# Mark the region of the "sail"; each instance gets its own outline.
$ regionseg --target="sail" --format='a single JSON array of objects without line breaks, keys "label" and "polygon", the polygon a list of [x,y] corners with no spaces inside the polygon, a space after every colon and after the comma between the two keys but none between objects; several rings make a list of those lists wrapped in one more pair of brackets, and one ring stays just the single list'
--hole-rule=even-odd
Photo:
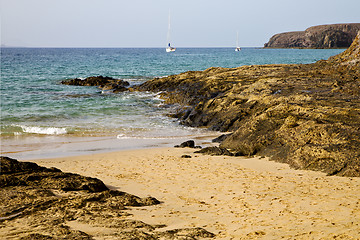
[{"label": "sail", "polygon": [[236,47],[239,47],[239,34],[237,30],[237,36]]},{"label": "sail", "polygon": [[168,47],[166,48],[166,52],[173,52],[177,49],[172,47],[171,46],[171,35],[170,37],[171,29],[171,24],[170,11],[169,9],[168,24],[168,30],[167,37]]},{"label": "sail", "polygon": [[236,46],[235,51],[240,51],[241,49],[239,46],[239,33],[237,30],[237,35]]}]

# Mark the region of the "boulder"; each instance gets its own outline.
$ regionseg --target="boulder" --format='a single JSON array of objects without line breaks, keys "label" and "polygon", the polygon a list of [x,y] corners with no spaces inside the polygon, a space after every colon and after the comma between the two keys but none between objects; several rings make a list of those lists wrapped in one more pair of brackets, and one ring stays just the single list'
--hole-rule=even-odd
[{"label": "boulder", "polygon": [[178,148],[187,148],[185,147],[192,148],[201,148],[201,146],[195,146],[195,144],[194,140],[189,140],[187,141],[186,141],[180,144],[181,145],[176,145],[173,147]]},{"label": "boulder", "polygon": [[195,146],[195,142],[193,140],[190,140],[186,141],[180,144],[181,145],[177,145],[174,147],[185,148],[185,147],[194,148]]}]

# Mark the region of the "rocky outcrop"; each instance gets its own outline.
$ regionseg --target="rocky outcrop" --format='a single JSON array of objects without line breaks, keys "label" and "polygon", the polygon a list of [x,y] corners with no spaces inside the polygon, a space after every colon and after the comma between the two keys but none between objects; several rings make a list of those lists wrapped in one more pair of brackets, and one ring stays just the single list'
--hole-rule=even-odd
[{"label": "rocky outcrop", "polygon": [[304,31],[293,32],[289,32],[277,34],[271,37],[268,43],[263,46],[266,48],[345,48],[349,47],[355,38],[356,34],[360,29],[360,23],[350,23],[348,24],[338,24],[324,25],[314,26],[309,28]]},{"label": "rocky outcrop", "polygon": [[[114,239],[189,239],[213,238],[213,234],[201,228],[190,228],[161,231],[162,225],[150,225],[141,221],[128,219],[129,213],[125,211],[130,207],[148,206],[160,204],[158,200],[152,197],[141,198],[121,191],[110,190],[98,179],[86,177],[70,173],[63,173],[59,169],[42,167],[30,162],[22,162],[6,157],[1,157],[0,194],[0,222],[1,228],[0,239],[105,239],[109,238]],[[78,230],[75,226],[85,227],[90,232]],[[93,231],[88,229],[98,229]]]},{"label": "rocky outcrop", "polygon": [[323,60],[312,64],[292,64],[255,66],[244,66],[232,69],[220,68],[211,68],[204,71],[189,72],[151,80],[139,86],[137,90],[161,92],[162,96],[168,104],[174,104],[178,106],[175,112],[169,114],[179,119],[183,124],[195,127],[205,127],[212,130],[232,132],[221,139],[220,147],[228,149],[235,155],[266,155],[277,161],[284,162],[297,169],[308,169],[326,172],[330,175],[349,176],[360,176],[360,108],[360,54],[360,32],[350,47],[344,52],[327,60]]},{"label": "rocky outcrop", "polygon": [[96,86],[103,90],[107,91],[111,91],[115,93],[120,92],[127,91],[130,84],[126,81],[119,79],[115,79],[111,77],[96,76],[92,76],[84,79],[80,79],[78,78],[65,80],[60,83],[65,85],[86,86]]},{"label": "rocky outcrop", "polygon": [[0,187],[19,186],[34,186],[49,189],[55,189],[67,191],[73,191],[86,190],[92,192],[99,192],[109,190],[100,179],[80,176],[82,175],[69,173],[65,173],[55,168],[50,168],[41,167],[34,163],[30,162],[20,162],[14,159],[5,157],[1,157],[1,166]]},{"label": "rocky outcrop", "polygon": [[216,156],[221,155],[234,156],[233,152],[232,154],[228,149],[221,147],[213,146],[211,147],[207,147],[195,152],[196,153],[201,153],[209,155]]}]

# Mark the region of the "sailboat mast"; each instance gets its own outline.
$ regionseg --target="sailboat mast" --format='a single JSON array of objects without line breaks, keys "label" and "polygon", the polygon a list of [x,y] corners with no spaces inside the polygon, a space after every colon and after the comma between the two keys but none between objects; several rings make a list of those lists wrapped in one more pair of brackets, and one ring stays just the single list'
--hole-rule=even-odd
[{"label": "sailboat mast", "polygon": [[170,37],[171,27],[170,10],[169,8],[168,26],[168,33],[167,35],[168,45],[166,49],[166,52],[175,52],[176,48],[172,47],[170,41],[171,41]]},{"label": "sailboat mast", "polygon": [[237,36],[236,47],[239,47],[239,32],[237,30]]},{"label": "sailboat mast", "polygon": [[167,41],[169,45],[170,43],[170,38],[171,24],[170,10],[169,8],[168,22],[168,26]]}]

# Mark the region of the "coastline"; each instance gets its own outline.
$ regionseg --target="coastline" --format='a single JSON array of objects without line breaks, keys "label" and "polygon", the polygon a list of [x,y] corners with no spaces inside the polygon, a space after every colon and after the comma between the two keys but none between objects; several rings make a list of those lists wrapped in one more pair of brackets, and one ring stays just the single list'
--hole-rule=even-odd
[{"label": "coastline", "polygon": [[359,135],[359,116],[360,31],[352,44],[347,50],[326,60],[322,60],[309,64],[279,64],[243,66],[236,68],[229,68],[213,67],[203,71],[191,71],[163,78],[157,78],[148,81],[135,88],[140,91],[164,92],[161,96],[167,104],[177,104],[177,111],[172,115],[184,125],[194,127],[205,127],[212,130],[231,132],[219,145],[237,156],[260,155],[270,157],[274,160],[287,163],[294,168],[321,171],[331,175],[354,177],[360,177],[359,139],[353,137]]},{"label": "coastline", "polygon": [[[214,136],[187,136],[183,138],[133,138],[99,137],[82,138],[56,136],[39,138],[33,136],[27,139],[14,138],[2,154],[22,160],[32,160],[42,166],[59,168],[63,171],[99,178],[112,190],[122,191],[142,197],[153,196],[162,203],[155,206],[125,208],[130,218],[158,226],[156,231],[171,231],[178,228],[186,229],[199,227],[216,234],[216,239],[277,239],[281,238],[300,239],[356,239],[360,237],[360,197],[359,193],[360,179],[353,177],[358,175],[358,157],[348,163],[343,161],[358,153],[357,142],[344,143],[348,136],[356,136],[357,118],[342,119],[359,102],[354,98],[357,81],[350,69],[354,60],[348,59],[348,67],[339,56],[329,60],[306,66],[286,65],[251,66],[234,69],[211,68],[201,73],[185,73],[151,81],[178,80],[182,83],[193,74],[209,74],[212,93],[205,88],[203,101],[199,103],[196,95],[189,94],[195,108],[177,113],[182,123],[198,127],[210,126],[212,130],[233,131],[232,135],[221,143],[243,157],[209,156],[194,153],[194,149],[169,147],[189,139],[195,139],[197,145],[213,145],[210,141]],[[103,239],[117,239],[112,226],[97,220],[93,222],[83,222],[83,216],[76,208],[72,218],[62,220],[68,229],[85,233],[92,237]],[[5,216],[17,220],[6,222],[0,232],[0,236],[7,236],[10,229],[12,236],[24,234],[23,226],[27,224],[27,233],[33,231],[30,213],[28,218],[15,215]],[[236,92],[229,92],[228,103],[222,92],[233,89],[233,81],[223,88],[222,82],[224,78],[230,81],[229,74],[242,80],[246,71],[252,78],[256,72],[262,77],[271,76],[267,79],[247,79],[251,84],[245,88],[240,84]],[[311,74],[317,77],[316,81],[323,83],[331,75],[337,82],[329,81],[332,87],[322,92],[302,88],[313,78]],[[299,95],[293,96],[294,88],[285,89],[281,79],[288,76],[289,68],[297,77],[301,73],[307,73],[301,79],[297,79]],[[308,150],[309,159],[319,159],[315,166],[307,165],[297,165],[306,153],[302,155],[291,155],[304,140],[301,150]],[[333,128],[340,125],[331,124],[336,113],[344,123],[348,135],[340,139]],[[346,74],[344,82],[338,82],[339,74],[328,70],[333,65]],[[272,156],[279,153],[276,160],[290,164],[278,163],[261,156]],[[266,107],[260,105],[275,99],[279,105]],[[229,115],[223,114],[223,105],[240,111],[228,111]],[[15,193],[16,184],[13,189],[4,189],[6,197]],[[54,193],[51,197],[60,201],[64,199],[64,195]],[[322,170],[318,172],[291,169],[291,167]],[[168,98],[169,103],[181,102],[181,97]],[[275,134],[281,140],[269,145]],[[324,115],[334,106],[335,115]],[[118,216],[110,216],[107,221],[120,220]],[[328,100],[329,91],[331,96],[341,96],[332,101]],[[218,119],[208,117],[213,113],[221,115]],[[219,85],[214,87],[214,77],[218,77]],[[339,146],[344,146],[344,154],[338,152]],[[275,70],[285,74],[274,77]],[[295,135],[306,130],[311,134],[299,135]],[[29,177],[30,181],[38,181],[37,177]],[[41,222],[44,218],[38,215],[36,220]],[[314,109],[324,111],[319,116]],[[176,86],[169,81],[170,89]],[[325,164],[329,164],[329,169],[323,169]],[[214,108],[217,112],[205,112]],[[254,112],[242,111],[254,108]],[[244,119],[239,118],[239,112],[243,114]],[[6,185],[7,176],[2,176]],[[259,146],[259,135],[263,145]],[[33,200],[30,205],[37,207]],[[349,130],[349,122],[354,128]],[[253,134],[249,130],[259,130]],[[92,200],[97,204],[102,204],[97,200]],[[330,102],[338,105],[328,106]],[[246,94],[239,98],[239,93]],[[316,102],[316,109],[311,105]]]},{"label": "coastline", "polygon": [[173,137],[129,137],[107,136],[85,136],[87,137],[59,135],[33,136],[1,137],[1,155],[17,159],[20,161],[24,161],[49,158],[70,157],[100,153],[107,153],[124,150],[131,150],[152,148],[171,147],[193,138],[199,145],[210,146],[214,144],[210,141],[219,136],[221,133],[208,131],[201,134],[187,136]]},{"label": "coastline", "polygon": [[[144,221],[149,224],[164,224],[167,226],[157,231],[162,231],[186,227],[201,227],[217,235],[214,239],[278,239],[282,237],[299,239],[330,238],[355,239],[360,237],[360,208],[359,195],[360,179],[328,176],[320,172],[290,169],[288,165],[255,156],[251,158],[222,156],[208,156],[194,153],[195,149],[185,148],[149,148],[147,149],[127,150],[115,152],[49,159],[40,159],[33,161],[42,166],[59,168],[63,171],[99,178],[111,189],[123,191],[143,197],[150,196],[157,198],[162,204],[154,206],[129,208],[128,213],[132,215],[131,219]],[[100,238],[112,239],[106,228],[95,228],[75,220],[67,223],[70,227]],[[184,154],[192,156],[190,158],[181,158]]]}]

